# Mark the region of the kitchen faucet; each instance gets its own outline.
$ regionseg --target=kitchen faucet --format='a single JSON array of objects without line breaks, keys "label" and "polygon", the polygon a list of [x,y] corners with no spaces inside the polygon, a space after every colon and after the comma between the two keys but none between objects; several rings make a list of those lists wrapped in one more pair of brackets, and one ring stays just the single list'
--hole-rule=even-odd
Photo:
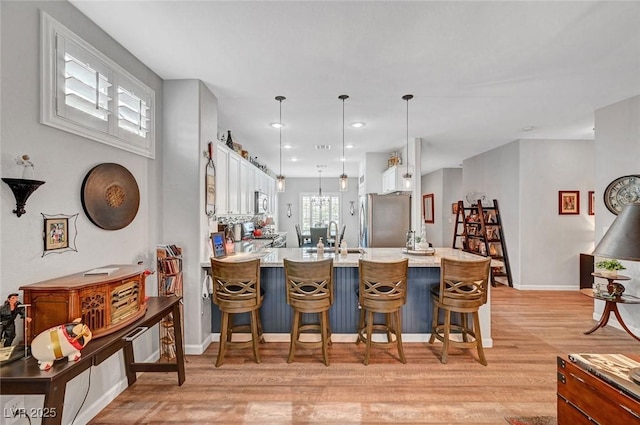
[{"label": "kitchen faucet", "polygon": [[337,222],[336,222],[332,220],[329,224],[327,229],[328,231],[327,238],[330,238],[331,236],[331,226],[334,225],[335,229],[335,233],[334,246],[338,246],[336,245],[340,242],[337,240],[339,237],[339,231]]}]

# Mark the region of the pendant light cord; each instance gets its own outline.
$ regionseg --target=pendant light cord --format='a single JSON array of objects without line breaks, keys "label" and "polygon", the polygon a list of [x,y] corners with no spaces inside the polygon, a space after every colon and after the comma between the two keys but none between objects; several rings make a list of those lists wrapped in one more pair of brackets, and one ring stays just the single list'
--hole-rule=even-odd
[{"label": "pendant light cord", "polygon": [[406,94],[401,98],[406,101],[406,156],[406,174],[408,177],[409,173],[409,145],[408,141],[409,127],[409,114],[408,103],[414,96],[410,94]]},{"label": "pendant light cord", "polygon": [[345,138],[345,108],[344,110],[345,104],[345,97],[342,97],[342,104],[343,102],[342,109],[342,119],[343,123],[342,134],[342,172],[343,176],[345,174],[344,170],[345,156],[345,146],[344,142]]}]

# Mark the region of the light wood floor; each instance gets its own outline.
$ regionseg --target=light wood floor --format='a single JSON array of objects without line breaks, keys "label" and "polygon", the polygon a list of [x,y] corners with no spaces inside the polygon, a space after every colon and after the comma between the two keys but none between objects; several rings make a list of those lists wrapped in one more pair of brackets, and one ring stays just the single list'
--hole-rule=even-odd
[{"label": "light wood floor", "polygon": [[91,424],[195,423],[246,424],[373,424],[377,423],[454,424],[506,424],[505,415],[556,415],[556,355],[586,352],[600,353],[638,352],[639,343],[624,332],[611,327],[600,329],[588,336],[582,333],[593,325],[592,300],[577,292],[519,291],[503,286],[492,289],[492,320],[494,347],[486,350],[488,366],[482,366],[466,351],[454,349],[450,352],[448,364],[442,365],[439,360],[441,345],[431,346],[425,343],[405,343],[407,364],[403,365],[383,350],[374,350],[370,366],[362,366],[363,345],[335,343],[330,349],[331,366],[322,365],[320,350],[299,350],[295,363],[287,364],[288,343],[267,343],[261,346],[262,364],[254,364],[250,349],[232,352],[227,355],[225,364],[218,369],[214,367],[217,343],[210,346],[204,355],[187,357],[187,379],[182,387],[177,387],[175,373],[147,373],[139,376],[137,383],[125,391],[93,420]]}]

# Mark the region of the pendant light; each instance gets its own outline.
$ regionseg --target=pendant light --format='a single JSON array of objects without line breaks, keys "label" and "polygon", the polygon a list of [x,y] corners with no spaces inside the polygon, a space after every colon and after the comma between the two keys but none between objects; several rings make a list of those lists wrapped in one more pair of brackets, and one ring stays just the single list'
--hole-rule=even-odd
[{"label": "pendant light", "polygon": [[322,170],[318,170],[319,176],[319,187],[318,196],[314,196],[311,200],[312,204],[317,204],[321,206],[326,202],[328,202],[328,197],[324,197],[322,194],[321,181],[321,176]]},{"label": "pendant light", "polygon": [[406,172],[403,176],[404,189],[407,190],[411,189],[412,183],[412,175],[409,171],[409,159],[408,161],[409,155],[409,110],[408,106],[409,102],[414,96],[410,94],[406,94],[401,98],[406,101],[406,158]]},{"label": "pendant light", "polygon": [[340,95],[338,98],[342,100],[342,160],[342,173],[339,178],[339,191],[344,192],[348,191],[348,178],[344,170],[344,164],[346,160],[345,155],[345,125],[344,104],[345,100],[350,97],[347,95]]},{"label": "pendant light", "polygon": [[285,192],[285,177],[282,173],[282,126],[283,128],[282,121],[282,101],[287,98],[283,96],[276,96],[275,99],[280,103],[279,107],[280,113],[278,126],[279,132],[279,174],[276,179],[276,186],[278,192]]}]

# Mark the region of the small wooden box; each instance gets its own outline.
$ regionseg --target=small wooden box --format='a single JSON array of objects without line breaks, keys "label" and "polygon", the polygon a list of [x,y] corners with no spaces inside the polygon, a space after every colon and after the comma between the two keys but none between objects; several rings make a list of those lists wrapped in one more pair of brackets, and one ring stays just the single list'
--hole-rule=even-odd
[{"label": "small wooden box", "polygon": [[94,339],[114,332],[143,316],[146,311],[145,280],[148,273],[142,265],[110,265],[103,268],[118,268],[110,274],[88,275],[83,272],[26,285],[18,288],[24,292],[23,303],[32,305],[27,310],[27,315],[33,319],[28,325],[28,343],[41,332],[51,327],[70,322],[78,318],[82,319],[92,332]]}]

